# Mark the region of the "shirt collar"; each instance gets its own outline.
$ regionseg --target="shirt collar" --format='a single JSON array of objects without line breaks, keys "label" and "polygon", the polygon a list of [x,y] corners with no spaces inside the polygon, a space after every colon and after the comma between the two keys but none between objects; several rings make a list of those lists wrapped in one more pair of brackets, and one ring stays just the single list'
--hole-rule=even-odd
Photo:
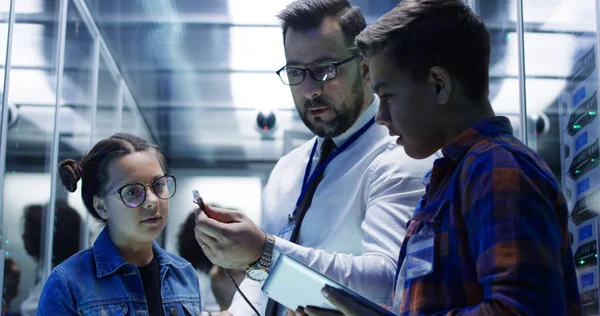
[{"label": "shirt collar", "polygon": [[503,116],[492,116],[494,117],[487,118],[480,121],[462,133],[442,149],[443,155],[455,161],[460,161],[467,153],[473,145],[482,140],[497,134],[512,134],[512,127],[508,118]]},{"label": "shirt collar", "polygon": [[[378,110],[379,104],[379,99],[377,95],[374,95],[374,98],[372,102],[359,117],[356,121],[348,130],[341,134],[337,136],[332,138],[337,147],[342,146],[350,136],[351,136],[366,124],[371,119],[375,116]],[[317,137],[319,144],[323,144],[325,138]]]}]

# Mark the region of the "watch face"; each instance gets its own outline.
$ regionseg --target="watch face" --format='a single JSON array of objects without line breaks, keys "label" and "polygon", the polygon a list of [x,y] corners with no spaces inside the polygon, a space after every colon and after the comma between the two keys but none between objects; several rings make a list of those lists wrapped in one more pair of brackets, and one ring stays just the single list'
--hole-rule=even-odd
[{"label": "watch face", "polygon": [[268,272],[266,270],[262,269],[250,269],[247,273],[248,277],[256,281],[262,281],[266,280],[268,276]]}]

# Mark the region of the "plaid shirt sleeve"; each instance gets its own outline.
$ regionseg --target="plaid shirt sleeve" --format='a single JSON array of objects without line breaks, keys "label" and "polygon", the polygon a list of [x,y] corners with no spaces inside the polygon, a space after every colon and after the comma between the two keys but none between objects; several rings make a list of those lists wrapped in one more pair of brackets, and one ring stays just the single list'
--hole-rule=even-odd
[{"label": "plaid shirt sleeve", "polygon": [[447,311],[448,314],[498,315],[502,314],[561,315],[567,312],[566,291],[572,290],[565,287],[564,267],[572,258],[568,241],[566,204],[555,180],[544,163],[530,155],[509,150],[502,146],[474,155],[469,155],[460,171],[459,182],[462,187],[462,214],[468,234],[468,248],[471,253],[478,280],[483,289],[484,302],[464,309]]}]

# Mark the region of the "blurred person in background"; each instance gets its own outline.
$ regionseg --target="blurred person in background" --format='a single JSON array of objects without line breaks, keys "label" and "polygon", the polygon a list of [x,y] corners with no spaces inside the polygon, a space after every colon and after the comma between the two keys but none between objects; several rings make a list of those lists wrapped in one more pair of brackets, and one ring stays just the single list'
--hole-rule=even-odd
[{"label": "blurred person in background", "polygon": [[[195,238],[194,227],[195,229],[195,215],[192,211],[181,226],[178,235],[178,248],[180,256],[190,262],[196,270],[200,283],[200,288],[202,300],[202,310],[208,312],[216,312],[226,310],[230,305],[236,290],[235,286],[230,279],[224,268],[212,264],[206,256],[197,242]],[[245,270],[231,270],[232,275],[239,285],[243,279],[245,274]]]},{"label": "blurred person in background", "polygon": [[[34,286],[30,289],[26,298],[21,304],[21,314],[24,316],[35,316],[37,310],[39,298],[45,283],[41,279],[42,272],[41,271],[42,267],[40,263],[41,249],[40,250],[43,213],[46,209],[48,205],[30,205],[24,208],[23,221],[23,231],[22,238],[26,252],[38,262],[38,268],[37,275]],[[81,216],[74,208],[70,207],[66,201],[57,199],[55,207],[55,214],[52,256],[52,267],[56,266],[71,256],[79,251],[80,243],[80,234],[82,222]]]},{"label": "blurred person in background", "polygon": [[245,270],[235,269],[228,269],[215,265],[214,264],[209,273],[211,282],[211,287],[218,303],[222,311],[227,310],[231,305],[233,298],[237,291],[237,289],[231,280],[231,279],[227,273],[227,269],[230,272],[235,281],[239,285],[244,279],[246,274]]},{"label": "blurred person in background", "polygon": [[17,316],[21,313],[11,312],[10,310],[10,306],[15,297],[19,296],[19,285],[21,272],[19,264],[15,260],[11,258],[6,257],[4,264],[3,292],[2,296],[3,300],[2,305],[2,316]]}]

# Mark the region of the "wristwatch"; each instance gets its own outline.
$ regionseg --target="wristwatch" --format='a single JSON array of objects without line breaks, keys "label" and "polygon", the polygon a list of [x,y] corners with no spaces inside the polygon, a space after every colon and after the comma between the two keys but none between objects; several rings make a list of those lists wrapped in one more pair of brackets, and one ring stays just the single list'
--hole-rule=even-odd
[{"label": "wristwatch", "polygon": [[260,258],[256,263],[251,264],[247,271],[247,276],[251,279],[255,281],[261,282],[267,279],[269,275],[269,269],[271,268],[272,260],[272,256],[275,244],[275,240],[274,235],[266,234],[266,243]]}]

